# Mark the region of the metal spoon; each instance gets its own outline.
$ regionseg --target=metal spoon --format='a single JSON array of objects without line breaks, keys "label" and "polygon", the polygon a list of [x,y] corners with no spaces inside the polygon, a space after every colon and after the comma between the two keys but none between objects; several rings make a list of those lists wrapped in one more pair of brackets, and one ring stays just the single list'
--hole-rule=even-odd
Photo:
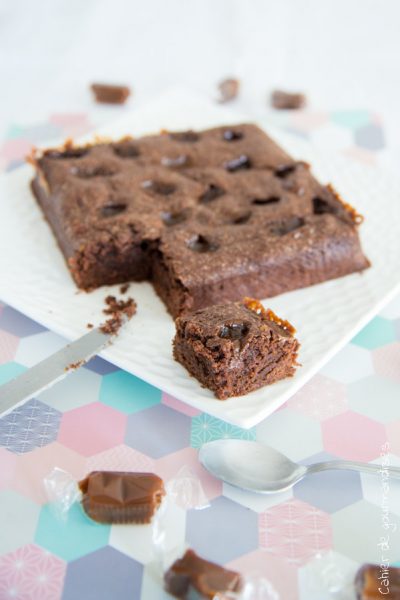
[{"label": "metal spoon", "polygon": [[337,460],[333,461],[316,463],[306,466],[295,463],[275,449],[257,442],[232,439],[221,439],[204,444],[199,453],[199,459],[201,463],[211,474],[229,484],[246,490],[265,494],[279,492],[289,489],[307,475],[331,469],[350,470],[373,474],[379,474],[384,470],[391,477],[400,479],[400,468],[390,467],[353,461]]}]

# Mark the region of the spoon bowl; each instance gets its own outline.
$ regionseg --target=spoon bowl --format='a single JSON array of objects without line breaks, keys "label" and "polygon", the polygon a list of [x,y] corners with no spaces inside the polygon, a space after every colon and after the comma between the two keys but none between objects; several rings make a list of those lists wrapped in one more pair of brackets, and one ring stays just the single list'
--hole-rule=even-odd
[{"label": "spoon bowl", "polygon": [[[373,474],[378,474],[382,472],[382,466],[380,465],[351,461],[340,460],[317,463],[306,466],[295,463],[274,448],[254,441],[231,439],[220,439],[205,444],[200,448],[199,459],[201,463],[212,475],[233,486],[250,491],[265,494],[281,492],[291,488],[306,475],[332,469],[351,470]],[[384,466],[390,477],[400,479],[400,468]]]},{"label": "spoon bowl", "polygon": [[267,494],[288,489],[303,477],[307,468],[293,462],[275,449],[256,442],[233,439],[221,439],[203,445],[199,454],[200,463],[216,477],[233,486],[255,492]]}]

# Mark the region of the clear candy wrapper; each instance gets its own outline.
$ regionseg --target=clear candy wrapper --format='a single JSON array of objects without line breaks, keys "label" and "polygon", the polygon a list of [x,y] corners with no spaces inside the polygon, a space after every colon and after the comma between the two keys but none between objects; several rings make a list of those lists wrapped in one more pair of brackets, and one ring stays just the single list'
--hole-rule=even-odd
[{"label": "clear candy wrapper", "polygon": [[[164,485],[162,479],[151,473],[144,473],[109,471],[95,471],[91,473],[83,480],[79,482],[74,479],[70,473],[56,467],[44,478],[44,488],[51,507],[59,519],[65,520],[72,505],[78,501],[82,502],[85,512],[92,518],[100,522],[119,523],[146,523],[159,518],[157,525],[159,530],[168,504],[173,504],[185,510],[206,508],[209,504],[199,478],[185,465],[180,470],[175,477],[171,479]],[[102,520],[98,510],[94,517],[88,509],[89,505],[85,497],[90,494],[91,488],[93,493],[109,496],[109,511],[106,517],[110,518],[110,512],[118,513],[124,504],[141,505],[150,504],[155,498],[153,515],[143,514],[143,521],[134,519],[123,521],[116,516],[116,521]],[[134,490],[136,478],[138,482],[138,491]],[[97,478],[96,485],[90,488],[90,484]]]},{"label": "clear candy wrapper", "polygon": [[73,504],[81,499],[82,495],[76,481],[71,474],[56,467],[44,478],[44,485],[47,497],[51,507],[59,519],[66,520],[69,511]]},{"label": "clear candy wrapper", "polygon": [[242,590],[239,592],[228,592],[224,594],[224,600],[281,600],[280,596],[269,581],[262,577],[253,577],[249,576],[244,578],[244,582]]},{"label": "clear candy wrapper", "polygon": [[[162,480],[153,474],[141,474],[148,481],[150,477],[161,487],[162,491],[159,495],[159,504],[153,505],[154,511],[148,521],[143,521],[151,530],[149,541],[153,561],[151,568],[155,584],[162,587],[164,583],[164,575],[175,561],[185,555],[187,547],[184,541],[184,526],[180,536],[177,530],[177,523],[185,523],[185,513],[190,510],[204,510],[210,505],[199,478],[189,467],[183,466],[175,476],[163,484]],[[127,479],[121,480],[121,473],[114,471],[105,471],[93,472],[80,482],[76,481],[68,472],[55,467],[44,479],[44,485],[50,505],[58,519],[66,520],[73,503],[81,502],[84,510],[90,518],[101,522],[98,516],[104,513],[97,511],[93,514],[87,507],[87,480],[99,473],[102,477],[102,483],[109,492],[113,501],[122,492]],[[258,577],[244,577],[241,591],[217,593],[213,600],[281,600],[272,586],[266,579]],[[132,544],[134,544],[134,528],[141,525],[139,521],[125,523],[132,528]],[[123,523],[124,521],[112,520],[112,524]],[[127,477],[140,474],[124,473]],[[114,513],[118,510],[113,507]]]},{"label": "clear candy wrapper", "polygon": [[302,570],[302,587],[305,591],[309,600],[354,600],[354,582],[355,570],[354,565],[346,563],[333,552],[318,553]]}]

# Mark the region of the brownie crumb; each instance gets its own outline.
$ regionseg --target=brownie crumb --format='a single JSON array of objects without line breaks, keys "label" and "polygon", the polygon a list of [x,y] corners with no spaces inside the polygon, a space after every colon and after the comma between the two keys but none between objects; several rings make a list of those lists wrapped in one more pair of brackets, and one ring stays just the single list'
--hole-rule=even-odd
[{"label": "brownie crumb", "polygon": [[100,330],[104,333],[109,334],[116,334],[122,325],[123,323],[123,317],[125,316],[129,319],[136,313],[137,307],[136,303],[131,297],[126,300],[117,300],[114,296],[110,295],[105,298],[105,302],[108,308],[103,309],[103,313],[111,317],[105,321],[105,323],[100,326]]},{"label": "brownie crumb", "polygon": [[65,366],[65,371],[76,370],[78,369],[85,364],[86,361],[85,360],[81,360],[74,363],[69,364],[66,368]]},{"label": "brownie crumb", "polygon": [[96,102],[100,103],[117,104],[122,104],[126,101],[130,94],[130,88],[126,86],[122,85],[113,85],[97,83],[91,84],[91,89],[94,94]]},{"label": "brownie crumb", "polygon": [[234,100],[237,96],[239,92],[240,84],[239,79],[229,78],[224,80],[219,83],[218,87],[220,94],[219,102],[222,103],[228,102]]},{"label": "brownie crumb", "polygon": [[303,108],[306,103],[306,98],[304,94],[300,93],[291,93],[280,90],[275,90],[271,96],[271,103],[274,108],[279,109],[288,109],[290,110]]},{"label": "brownie crumb", "polygon": [[87,325],[86,325],[88,329],[91,329],[95,326],[91,323],[87,323]]},{"label": "brownie crumb", "polygon": [[128,290],[130,286],[130,284],[128,283],[124,284],[120,287],[120,290],[119,290],[121,294],[125,294]]}]

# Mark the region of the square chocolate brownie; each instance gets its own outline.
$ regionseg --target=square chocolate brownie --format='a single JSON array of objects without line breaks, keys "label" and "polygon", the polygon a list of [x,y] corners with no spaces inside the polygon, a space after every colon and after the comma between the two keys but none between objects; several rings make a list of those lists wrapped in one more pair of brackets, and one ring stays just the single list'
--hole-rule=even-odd
[{"label": "square chocolate brownie", "polygon": [[239,396],[294,374],[299,344],[294,336],[295,330],[290,323],[277,317],[271,310],[266,310],[258,301],[247,298],[242,302],[214,305],[180,317],[176,321],[176,333],[173,344],[174,357],[204,386],[212,390],[217,398],[224,400],[232,396]]},{"label": "square chocolate brownie", "polygon": [[358,235],[359,215],[339,198],[331,186],[322,186],[312,175],[306,163],[295,161],[260,129],[254,125],[244,124],[206,130],[169,133],[77,147],[67,142],[63,148],[34,153],[32,160],[37,171],[31,187],[53,231],[77,286],[87,290],[103,285],[136,281],[151,280],[173,316],[213,304],[219,300],[232,301],[251,295],[264,298],[365,269],[370,264],[362,252]]}]

